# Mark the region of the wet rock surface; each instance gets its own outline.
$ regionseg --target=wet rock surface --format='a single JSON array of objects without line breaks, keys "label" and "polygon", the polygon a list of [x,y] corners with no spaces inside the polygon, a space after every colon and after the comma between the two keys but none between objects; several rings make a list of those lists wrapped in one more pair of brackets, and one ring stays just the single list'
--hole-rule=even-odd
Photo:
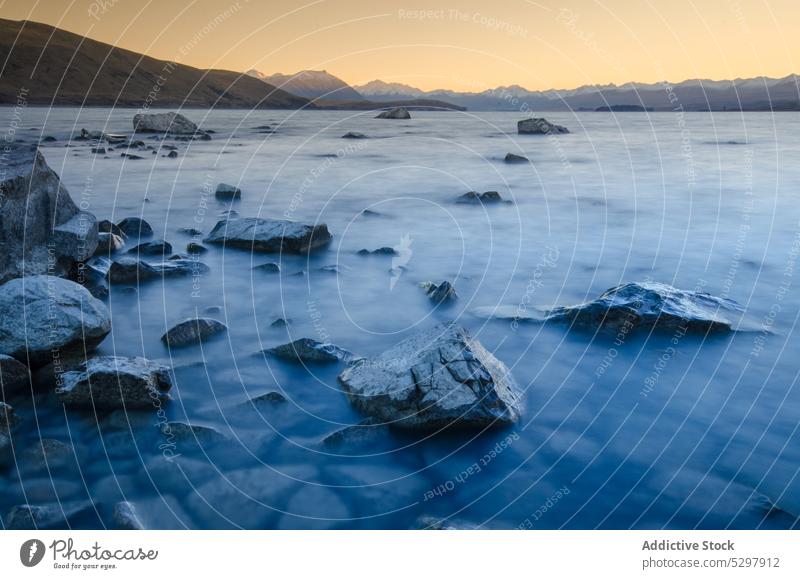
[{"label": "wet rock surface", "polygon": [[199,343],[213,336],[227,331],[227,326],[221,322],[211,318],[194,318],[182,322],[174,326],[161,337],[162,341],[173,347],[180,347]]},{"label": "wet rock surface", "polygon": [[107,276],[108,281],[113,284],[141,282],[162,277],[200,275],[209,272],[208,266],[194,259],[177,258],[159,262],[150,262],[127,256],[118,259],[111,263],[108,269]]},{"label": "wet rock surface", "polygon": [[178,135],[194,135],[199,130],[196,124],[191,121],[181,114],[173,112],[168,112],[164,113],[145,113],[133,115],[133,126],[134,132],[141,133],[162,133]]},{"label": "wet rock surface", "polygon": [[339,381],[352,404],[366,414],[396,426],[411,428],[436,428],[453,424],[469,427],[479,427],[512,423],[518,420],[522,411],[521,399],[509,370],[463,328],[451,323],[437,326],[405,340],[379,356],[358,362],[340,374]]},{"label": "wet rock surface", "polygon": [[383,119],[393,119],[406,120],[411,118],[411,116],[407,109],[403,107],[396,107],[381,112],[374,118]]},{"label": "wet rock surface", "polygon": [[536,134],[540,135],[553,134],[566,134],[570,132],[566,127],[555,124],[552,123],[543,118],[530,118],[519,121],[517,125],[518,133],[521,134]]},{"label": "wet rock surface", "polygon": [[[2,390],[0,390],[0,401],[5,397],[9,398],[18,394],[23,394],[30,390],[30,373],[28,367],[15,358],[8,355],[0,354],[0,384],[2,384]],[[0,421],[2,420],[2,416],[0,416]]]},{"label": "wet rock surface", "polygon": [[242,194],[241,189],[232,185],[224,183],[217,184],[217,187],[215,193],[216,198],[225,200],[240,199]]},{"label": "wet rock surface", "polygon": [[457,300],[458,296],[454,287],[448,281],[444,281],[437,285],[432,282],[424,282],[420,285],[425,291],[431,301],[438,304],[443,303],[448,303]]},{"label": "wet rock surface", "polygon": [[134,217],[122,219],[116,226],[117,230],[122,233],[127,237],[137,239],[141,237],[148,237],[153,235],[153,231],[151,225],[143,219]]},{"label": "wet rock surface", "polygon": [[219,222],[205,239],[204,243],[223,245],[227,247],[246,249],[253,251],[272,253],[280,252],[293,253],[305,253],[325,246],[331,241],[332,237],[325,224],[308,225],[286,220],[254,218],[230,218]]},{"label": "wet rock surface", "polygon": [[110,314],[106,306],[79,284],[53,276],[33,276],[14,280],[0,286],[0,353],[37,366],[45,364],[52,360],[55,351],[59,357],[94,349],[111,330]]},{"label": "wet rock surface", "polygon": [[264,353],[283,359],[298,362],[327,363],[342,361],[348,361],[353,359],[353,354],[339,347],[332,344],[322,343],[309,338],[303,338],[292,342],[263,350]]}]

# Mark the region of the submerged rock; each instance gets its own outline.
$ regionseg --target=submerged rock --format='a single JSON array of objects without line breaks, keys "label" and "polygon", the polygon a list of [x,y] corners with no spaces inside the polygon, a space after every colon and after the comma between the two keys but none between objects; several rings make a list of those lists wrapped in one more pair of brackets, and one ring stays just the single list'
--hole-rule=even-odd
[{"label": "submerged rock", "polygon": [[369,255],[380,255],[397,256],[400,254],[392,247],[381,247],[374,250],[362,249],[357,252],[358,255],[366,256]]},{"label": "submerged rock", "polygon": [[521,134],[564,134],[569,133],[569,130],[565,127],[558,125],[552,123],[543,118],[530,118],[522,120],[517,123],[518,133]]},{"label": "submerged rock", "polygon": [[448,281],[444,281],[438,285],[432,282],[425,282],[421,284],[421,286],[432,301],[436,303],[445,303],[455,301],[458,296],[453,286]]},{"label": "submerged rock", "polygon": [[364,134],[359,132],[348,132],[342,136],[342,138],[349,139],[364,139],[368,137]]},{"label": "submerged rock", "polygon": [[195,275],[199,275],[209,271],[208,266],[194,259],[179,258],[153,263],[140,260],[134,257],[123,257],[111,263],[108,269],[107,278],[110,283],[127,283],[144,281],[161,277]]},{"label": "submerged rock", "polygon": [[173,249],[171,244],[163,240],[153,240],[148,242],[142,243],[133,248],[128,251],[129,254],[133,254],[145,256],[165,256],[171,253]]},{"label": "submerged rock", "polygon": [[40,470],[58,468],[75,461],[75,453],[73,447],[68,444],[55,439],[50,439],[44,438],[36,442],[23,453],[22,459],[27,469],[34,470]]},{"label": "submerged rock", "polygon": [[219,222],[204,241],[208,243],[263,252],[305,253],[323,247],[331,241],[332,237],[326,224],[308,225],[286,220],[254,218],[230,218]]},{"label": "submerged rock", "polygon": [[14,409],[11,405],[4,402],[0,402],[0,433],[9,433],[20,421]]},{"label": "submerged rock", "polygon": [[[0,353],[0,386],[0,400],[30,391],[30,372],[27,366],[11,356]],[[0,416],[0,422],[2,422],[2,416]]]},{"label": "submerged rock", "polygon": [[33,276],[10,281],[0,287],[0,354],[11,356],[34,367],[49,363],[55,356],[62,357],[94,349],[111,330],[110,316],[107,307],[79,284],[53,276]]},{"label": "submerged rock", "polygon": [[77,263],[85,261],[94,254],[98,241],[97,237],[98,231],[96,218],[91,213],[80,211],[58,176],[47,164],[40,152],[23,148],[13,148],[3,156],[3,170],[0,176],[0,284],[18,277],[44,274],[66,276]]},{"label": "submerged rock", "polygon": [[134,238],[147,237],[153,235],[153,230],[149,223],[143,219],[134,217],[122,219],[116,226],[125,236]]},{"label": "submerged rock", "polygon": [[261,264],[253,267],[252,269],[255,270],[270,273],[280,273],[281,269],[279,264],[271,262]]},{"label": "submerged rock", "polygon": [[194,242],[190,242],[186,248],[187,253],[195,255],[204,253],[208,251],[208,248],[207,248],[201,244]]},{"label": "submerged rock", "polygon": [[264,405],[272,406],[284,403],[288,401],[284,395],[276,391],[272,391],[251,398],[243,404],[248,406],[253,405],[257,407]]},{"label": "submerged rock", "polygon": [[511,153],[507,153],[504,159],[504,162],[509,163],[528,163],[529,159],[526,157],[518,155]]},{"label": "submerged rock", "polygon": [[127,236],[123,230],[119,226],[108,220],[100,220],[98,223],[98,231],[102,233],[113,233],[113,234],[121,237],[124,241]]},{"label": "submerged rock", "polygon": [[184,321],[176,325],[166,332],[160,339],[171,347],[179,347],[199,343],[212,336],[227,331],[227,326],[221,322],[210,318],[197,318]]},{"label": "submerged rock", "polygon": [[110,409],[127,408],[151,408],[160,400],[166,399],[166,393],[172,386],[172,378],[169,368],[146,359],[111,356],[102,356],[89,359],[75,368],[61,374],[60,379],[61,386],[56,389],[56,396],[65,406]]},{"label": "submerged rock", "polygon": [[396,107],[381,112],[374,118],[383,119],[398,119],[403,120],[410,119],[411,116],[407,109],[403,107]]},{"label": "submerged rock", "polygon": [[144,526],[139,519],[133,504],[127,501],[123,501],[115,504],[112,515],[112,521],[113,529],[118,530],[144,530]]},{"label": "submerged rock", "polygon": [[168,112],[164,113],[145,113],[133,115],[133,126],[134,132],[149,133],[158,133],[182,135],[193,135],[198,132],[198,126],[194,123],[188,120],[184,115],[173,112]]},{"label": "submerged rock", "polygon": [[370,416],[397,426],[409,428],[437,428],[452,424],[468,427],[482,427],[517,422],[522,412],[521,398],[508,368],[488,351],[462,327],[451,323],[439,325],[405,340],[379,356],[359,362],[340,373],[339,380],[352,405]]},{"label": "submerged rock", "polygon": [[744,311],[735,301],[713,296],[707,293],[680,290],[666,284],[650,282],[624,284],[608,290],[591,302],[574,306],[553,308],[547,312],[546,320],[565,321],[591,329],[603,327],[614,329],[626,326],[633,328],[654,328],[674,330],[684,328],[689,332],[732,331]]},{"label": "submerged rock", "polygon": [[336,431],[330,434],[323,439],[322,444],[328,448],[335,449],[346,447],[350,448],[361,446],[373,445],[386,439],[389,433],[389,426],[374,418],[367,418],[359,423]]},{"label": "submerged rock", "polygon": [[241,189],[232,185],[221,183],[217,185],[215,193],[216,198],[226,200],[237,199],[241,199]]},{"label": "submerged rock", "polygon": [[353,354],[332,344],[324,343],[308,338],[302,338],[290,343],[266,349],[263,352],[274,356],[283,359],[302,362],[323,363],[343,361],[347,362],[353,359]]},{"label": "submerged rock", "polygon": [[482,193],[472,191],[462,195],[456,199],[456,203],[467,204],[487,204],[504,202],[499,193],[495,191],[489,191]]},{"label": "submerged rock", "polygon": [[161,434],[174,442],[181,443],[193,442],[205,446],[227,441],[229,438],[214,428],[175,421],[164,423],[160,428]]},{"label": "submerged rock", "polygon": [[60,502],[55,504],[37,505],[23,504],[12,507],[4,519],[5,528],[9,530],[43,530],[66,529],[70,527],[69,521],[82,515],[93,511],[95,507],[91,502],[81,503],[66,503]]}]

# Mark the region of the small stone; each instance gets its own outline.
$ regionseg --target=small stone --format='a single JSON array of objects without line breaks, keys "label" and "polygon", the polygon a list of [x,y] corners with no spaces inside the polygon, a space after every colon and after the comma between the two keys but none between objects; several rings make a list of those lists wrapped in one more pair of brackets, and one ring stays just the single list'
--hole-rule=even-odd
[{"label": "small stone", "polygon": [[210,318],[196,318],[184,321],[176,325],[166,332],[161,338],[163,342],[172,347],[180,347],[199,343],[214,335],[227,331],[227,326],[221,322]]}]

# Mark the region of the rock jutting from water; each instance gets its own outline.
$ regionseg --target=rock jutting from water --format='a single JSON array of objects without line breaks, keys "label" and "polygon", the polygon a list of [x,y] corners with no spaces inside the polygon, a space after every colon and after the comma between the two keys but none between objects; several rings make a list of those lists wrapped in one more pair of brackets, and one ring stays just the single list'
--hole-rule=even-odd
[{"label": "rock jutting from water", "polygon": [[227,326],[221,322],[210,318],[195,318],[181,322],[170,329],[160,338],[163,342],[172,347],[180,347],[199,343],[217,334],[227,331]]},{"label": "rock jutting from water", "polygon": [[149,223],[143,219],[135,217],[129,217],[121,220],[116,226],[126,237],[133,238],[148,237],[153,235],[153,230]]},{"label": "rock jutting from water", "polygon": [[453,323],[447,323],[419,333],[401,342],[379,356],[357,362],[340,374],[339,380],[351,403],[359,410],[370,416],[399,427],[422,429],[438,428],[449,425],[469,427],[482,427],[512,423],[518,420],[522,412],[521,396],[507,367],[482,346],[467,330]]},{"label": "rock jutting from water", "polygon": [[219,183],[215,191],[215,198],[226,200],[241,199],[241,189],[232,185],[224,183]]},{"label": "rock jutting from water", "polygon": [[386,247],[381,247],[374,250],[369,250],[365,248],[358,251],[357,254],[363,256],[376,255],[396,256],[400,254],[392,247],[384,246]]},{"label": "rock jutting from water", "polygon": [[108,256],[113,253],[122,249],[125,243],[123,238],[112,233],[104,232],[100,232],[98,235],[98,245],[94,254],[100,256]]},{"label": "rock jutting from water", "polygon": [[31,276],[10,281],[0,287],[0,354],[11,356],[32,366],[46,364],[55,358],[94,349],[112,329],[109,310],[84,287],[71,281],[51,276]]},{"label": "rock jutting from water", "polygon": [[0,181],[0,284],[18,277],[43,274],[66,276],[75,265],[88,259],[94,254],[98,243],[98,230],[96,218],[92,214],[79,209],[58,176],[47,164],[40,152],[21,147],[12,149],[4,156],[2,177]]},{"label": "rock jutting from water", "polygon": [[157,256],[164,257],[173,252],[172,245],[164,240],[152,240],[140,244],[130,249],[127,253],[132,254],[146,256]]},{"label": "rock jutting from water", "polygon": [[193,135],[199,132],[198,126],[194,123],[188,120],[184,115],[173,112],[166,112],[164,113],[142,113],[134,115],[133,120],[133,128],[135,133],[155,133],[179,135]]},{"label": "rock jutting from water", "polygon": [[255,218],[231,218],[219,221],[204,241],[205,243],[222,245],[226,247],[245,249],[253,251],[270,253],[279,252],[303,254],[328,245],[332,238],[326,224],[309,225],[287,220]]},{"label": "rock jutting from water", "polygon": [[704,292],[680,290],[666,284],[654,282],[634,282],[624,284],[607,290],[596,299],[582,304],[552,308],[508,306],[493,306],[476,308],[472,312],[482,318],[504,319],[519,322],[544,322],[549,321],[569,323],[579,328],[593,330],[600,328],[614,330],[625,328],[629,331],[640,328],[676,331],[699,332],[736,331],[743,314],[743,309],[735,301],[714,296]]},{"label": "rock jutting from water", "polygon": [[552,123],[543,118],[530,118],[522,120],[517,123],[518,134],[535,134],[539,135],[554,134],[566,134],[570,132],[566,127]]},{"label": "rock jutting from water", "polygon": [[293,342],[277,346],[263,350],[264,353],[283,359],[297,362],[328,363],[342,361],[348,362],[354,358],[353,354],[339,347],[332,344],[319,342],[309,338],[302,338]]},{"label": "rock jutting from water", "polygon": [[504,162],[509,163],[529,163],[529,158],[511,153],[507,153],[504,158]]},{"label": "rock jutting from water", "polygon": [[456,200],[456,202],[462,204],[483,204],[502,203],[503,199],[497,191],[489,191],[482,193],[478,193],[474,191],[471,191],[460,196]]},{"label": "rock jutting from water", "polygon": [[403,107],[395,107],[381,112],[374,118],[381,119],[393,119],[406,120],[411,118],[409,111]]},{"label": "rock jutting from water", "polygon": [[113,528],[116,530],[143,530],[144,526],[139,519],[134,505],[127,501],[122,501],[115,504],[113,509],[112,518]]},{"label": "rock jutting from water", "polygon": [[138,357],[99,356],[86,361],[60,375],[60,385],[56,390],[56,397],[65,405],[70,407],[111,409],[124,408],[152,408],[167,398],[167,393],[172,386],[172,378],[169,368],[146,359]]},{"label": "rock jutting from water", "polygon": [[177,258],[153,263],[144,261],[131,256],[126,256],[113,261],[110,265],[107,272],[107,279],[111,284],[140,282],[163,277],[200,275],[209,272],[208,266],[194,259]]},{"label": "rock jutting from water", "polygon": [[444,281],[438,285],[432,282],[424,282],[419,285],[426,291],[427,296],[435,303],[446,303],[454,301],[458,298],[455,288],[448,281]]}]

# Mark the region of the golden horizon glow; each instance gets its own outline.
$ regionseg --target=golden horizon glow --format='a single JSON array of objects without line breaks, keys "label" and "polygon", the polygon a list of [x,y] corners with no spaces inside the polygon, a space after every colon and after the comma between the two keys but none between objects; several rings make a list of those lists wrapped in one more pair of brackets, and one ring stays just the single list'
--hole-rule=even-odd
[{"label": "golden horizon glow", "polygon": [[41,22],[159,59],[172,60],[200,68],[218,68],[244,72],[253,68],[268,74],[324,69],[354,86],[376,79],[407,84],[426,90],[441,88],[463,91],[476,91],[517,84],[531,90],[636,82],[678,81],[692,78],[727,79],[764,76],[781,78],[797,71],[795,55],[800,55],[800,14],[793,0],[683,0],[665,1],[577,0],[564,2],[507,0],[489,5],[484,1],[466,0],[446,5],[375,0],[367,6],[353,0],[312,0],[301,3],[284,0],[203,0],[136,3],[122,0],[8,0],[0,4],[0,18]]}]

